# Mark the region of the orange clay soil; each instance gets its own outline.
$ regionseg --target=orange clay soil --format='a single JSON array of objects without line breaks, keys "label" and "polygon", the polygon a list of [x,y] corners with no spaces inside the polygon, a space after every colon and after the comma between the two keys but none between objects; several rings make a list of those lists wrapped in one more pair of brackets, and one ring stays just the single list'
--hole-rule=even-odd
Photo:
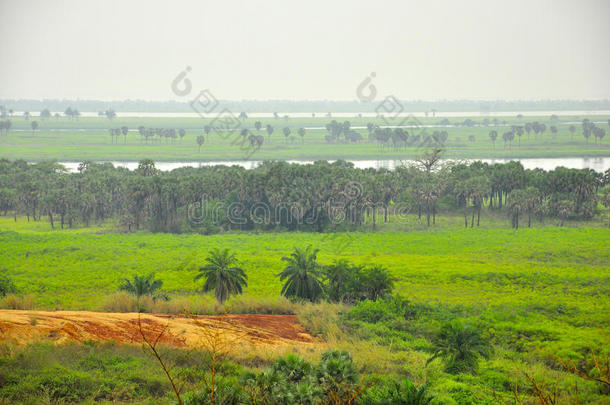
[{"label": "orange clay soil", "polygon": [[0,341],[10,341],[21,344],[44,340],[60,343],[71,341],[115,341],[120,343],[137,344],[142,342],[141,330],[147,339],[152,341],[160,335],[159,342],[179,347],[205,347],[213,340],[221,340],[233,346],[264,347],[295,345],[310,345],[320,343],[304,330],[294,315],[235,315],[213,316],[194,316],[155,314],[141,314],[140,319],[137,313],[112,313],[81,311],[48,311],[0,310]]}]

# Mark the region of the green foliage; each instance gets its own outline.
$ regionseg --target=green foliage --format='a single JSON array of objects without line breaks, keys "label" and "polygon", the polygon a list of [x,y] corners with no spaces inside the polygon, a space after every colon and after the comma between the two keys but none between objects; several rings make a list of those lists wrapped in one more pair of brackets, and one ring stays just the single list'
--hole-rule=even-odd
[{"label": "green foliage", "polygon": [[434,355],[428,360],[428,364],[436,358],[443,358],[446,363],[446,371],[453,374],[464,372],[475,373],[478,368],[478,362],[481,357],[488,358],[492,351],[492,347],[489,339],[484,336],[481,330],[469,324],[466,324],[459,320],[454,320],[443,325],[438,335],[433,338],[433,345]]},{"label": "green foliage", "polygon": [[112,344],[72,344],[56,346],[51,344],[35,344],[20,348],[11,349],[9,354],[0,356],[0,398],[11,403],[62,403],[103,401],[134,402],[147,398],[158,400],[168,392],[169,385],[164,378],[162,370],[137,347],[119,346]]},{"label": "green foliage", "polygon": [[[0,297],[4,297],[8,294],[13,294],[17,293],[17,289],[14,284],[11,278],[5,275],[6,274],[0,274]],[[3,269],[3,273],[7,270]]]},{"label": "green foliage", "polygon": [[312,249],[310,244],[305,250],[297,248],[288,256],[281,257],[287,264],[283,271],[278,274],[281,281],[286,280],[281,292],[283,296],[312,301],[316,301],[321,297],[324,291],[323,285],[321,281],[320,266],[316,260],[318,249]]},{"label": "green foliage", "polygon": [[311,374],[313,369],[312,365],[297,355],[289,354],[276,360],[273,364],[271,370],[275,373],[281,374],[287,381],[294,382],[298,382],[304,379]]},{"label": "green foliage", "polygon": [[167,296],[159,291],[163,285],[163,281],[154,278],[154,273],[150,273],[149,275],[145,276],[134,275],[133,280],[123,279],[121,284],[119,290],[125,291],[136,296],[138,299],[144,295],[148,295],[155,299],[159,298],[167,300]]},{"label": "green foliage", "polygon": [[406,300],[400,297],[388,297],[390,298],[374,301],[366,300],[358,303],[347,313],[347,319],[370,323],[374,323],[390,321],[397,319],[407,320],[414,317],[416,313],[416,309]]},{"label": "green foliage", "polygon": [[195,277],[195,281],[203,277],[206,279],[203,289],[204,292],[214,290],[218,302],[222,304],[229,298],[231,294],[242,294],[243,288],[247,286],[247,276],[242,268],[238,267],[238,261],[233,253],[226,248],[222,250],[214,248],[206,259],[207,264],[199,268],[199,272]]},{"label": "green foliage", "polygon": [[[352,232],[347,245],[341,234],[336,237],[308,232],[208,235],[180,235],[147,233],[117,234],[104,227],[58,231],[42,221],[0,218],[0,243],[4,248],[0,263],[21,293],[33,295],[39,308],[98,309],[117,290],[121,276],[154,272],[172,300],[155,302],[152,310],[177,314],[185,308],[201,314],[218,313],[214,297],[198,295],[200,288],[193,280],[207,253],[201,246],[222,249],[229,246],[244,257],[243,267],[252,269],[243,295],[230,298],[224,305],[240,313],[256,312],[260,300],[265,306],[263,313],[297,313],[307,329],[333,347],[350,351],[361,373],[381,373],[385,382],[390,373],[408,377],[418,386],[426,380],[439,403],[495,403],[489,388],[510,399],[516,370],[537,372],[546,380],[563,379],[567,388],[578,384],[581,403],[604,404],[599,388],[558,371],[553,360],[554,355],[578,361],[589,351],[601,352],[607,339],[608,309],[608,230],[591,223],[573,223],[563,228],[536,223],[535,227],[515,232],[507,228],[504,214],[474,231],[464,228],[462,217],[438,216],[436,229],[425,231],[425,221],[410,220],[408,232],[390,232],[395,223],[376,233]],[[320,246],[317,257],[322,264],[344,257],[356,265],[382,264],[394,279],[395,291],[410,301],[383,298],[376,301],[364,300],[351,308],[343,304],[293,304],[279,296],[283,285],[276,276],[287,263],[280,258],[295,246]],[[477,374],[445,375],[441,362],[424,365],[433,350],[432,341],[444,324],[458,317],[467,324],[484,325],[497,354],[479,365]],[[124,368],[126,383],[104,384],[102,397],[135,403],[165,378],[157,372],[157,365],[138,362]],[[320,398],[321,387],[315,382],[316,364],[308,357],[315,377],[284,390],[288,404],[299,392],[302,398]],[[127,378],[147,380],[142,390]],[[12,363],[5,374],[14,375],[19,367]],[[245,364],[264,366],[258,358]],[[55,350],[52,357],[71,357]],[[61,366],[85,372],[64,363],[59,361]],[[28,403],[24,400],[7,400],[11,403]],[[527,381],[519,381],[519,387],[527,387]],[[27,398],[41,394],[35,389]],[[192,371],[194,380],[202,376]]]},{"label": "green foliage", "polygon": [[379,298],[387,296],[391,293],[394,286],[394,281],[387,269],[380,265],[364,266],[357,266],[350,263],[344,259],[336,260],[332,265],[323,267],[323,272],[327,282],[327,295],[330,300],[334,302],[343,302],[352,303],[367,299],[375,301]]},{"label": "green foliage", "polygon": [[374,386],[366,391],[359,400],[358,404],[365,405],[428,405],[434,400],[434,396],[430,394],[427,386],[423,385],[417,387],[407,379],[403,379],[402,382],[390,381],[382,385]]}]

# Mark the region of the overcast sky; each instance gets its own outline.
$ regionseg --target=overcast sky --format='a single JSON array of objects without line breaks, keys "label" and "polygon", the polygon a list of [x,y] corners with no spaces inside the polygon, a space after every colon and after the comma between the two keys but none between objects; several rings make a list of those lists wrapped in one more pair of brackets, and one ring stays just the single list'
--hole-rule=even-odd
[{"label": "overcast sky", "polygon": [[188,76],[195,90],[209,88],[219,99],[317,99],[356,100],[356,86],[373,71],[376,75],[373,82],[380,96],[391,94],[403,99],[541,99],[556,98],[589,99],[610,98],[610,1],[606,0],[406,1],[355,0],[259,1],[208,0],[190,1],[114,1],[0,0],[0,37],[2,41],[0,61],[0,98],[52,98],[181,100],[171,91],[170,82],[187,66],[193,68]]}]

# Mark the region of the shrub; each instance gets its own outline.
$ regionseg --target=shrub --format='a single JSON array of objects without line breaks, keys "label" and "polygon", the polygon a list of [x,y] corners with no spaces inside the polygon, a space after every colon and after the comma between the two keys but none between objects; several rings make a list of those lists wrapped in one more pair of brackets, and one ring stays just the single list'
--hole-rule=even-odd
[{"label": "shrub", "polygon": [[413,318],[416,314],[415,308],[406,300],[398,296],[399,297],[392,297],[375,301],[367,300],[358,303],[351,309],[347,315],[347,319],[371,323],[376,323],[400,319],[404,320]]},{"label": "shrub", "polygon": [[311,374],[313,369],[310,363],[296,355],[292,354],[289,354],[276,360],[272,366],[272,370],[274,373],[278,373],[282,375],[286,381],[293,382],[298,382],[304,379]]},{"label": "shrub", "polygon": [[10,294],[0,299],[0,308],[4,309],[23,310],[30,310],[35,308],[35,303],[34,296],[30,295],[23,296],[18,296],[14,294]]},{"label": "shrub", "polygon": [[382,266],[376,265],[370,267],[353,265],[346,260],[342,259],[324,268],[324,274],[327,281],[327,295],[329,300],[335,302],[343,302],[352,303],[366,299],[374,301],[390,295],[394,286],[394,281],[387,269]]},{"label": "shrub", "polygon": [[413,383],[406,379],[401,382],[392,381],[388,384],[384,384],[380,386],[375,386],[366,391],[359,399],[359,404],[364,405],[408,404],[409,405],[425,405],[429,404],[434,400],[434,396],[430,394],[426,385],[415,387]]},{"label": "shrub", "polygon": [[458,320],[454,320],[443,325],[440,332],[433,339],[434,354],[428,361],[428,363],[439,357],[445,359],[446,365],[446,371],[453,374],[464,372],[469,372],[473,373],[477,370],[480,357],[488,358],[492,350],[491,344],[489,339],[483,335],[482,331],[472,325],[466,324]]},{"label": "shrub", "polygon": [[7,276],[2,274],[1,276],[0,274],[0,297],[4,297],[8,294],[14,294],[18,292],[12,280],[12,279]]}]

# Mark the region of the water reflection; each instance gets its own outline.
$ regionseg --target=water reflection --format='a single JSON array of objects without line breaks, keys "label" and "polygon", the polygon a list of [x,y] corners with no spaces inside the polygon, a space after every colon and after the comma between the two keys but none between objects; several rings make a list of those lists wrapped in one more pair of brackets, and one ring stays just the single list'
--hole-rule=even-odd
[{"label": "water reflection", "polygon": [[[476,159],[490,164],[497,163],[506,163],[513,160],[520,161],[523,166],[527,169],[531,169],[540,168],[548,171],[560,166],[569,168],[584,169],[590,168],[600,172],[610,169],[610,157],[573,158],[535,158],[513,159]],[[235,165],[250,169],[257,167],[262,161],[248,161],[239,160],[233,161],[193,162],[155,162],[157,168],[163,171],[170,171],[182,167],[198,167],[220,165],[230,166]],[[384,168],[390,170],[394,170],[397,166],[406,165],[413,162],[412,160],[351,160],[355,167],[363,169],[366,168]],[[113,161],[112,164],[116,167],[123,167],[133,170],[137,168],[139,162],[119,162]],[[78,168],[79,162],[59,162],[72,172],[76,172]],[[289,160],[288,163],[310,164],[314,161],[305,161]]]}]

